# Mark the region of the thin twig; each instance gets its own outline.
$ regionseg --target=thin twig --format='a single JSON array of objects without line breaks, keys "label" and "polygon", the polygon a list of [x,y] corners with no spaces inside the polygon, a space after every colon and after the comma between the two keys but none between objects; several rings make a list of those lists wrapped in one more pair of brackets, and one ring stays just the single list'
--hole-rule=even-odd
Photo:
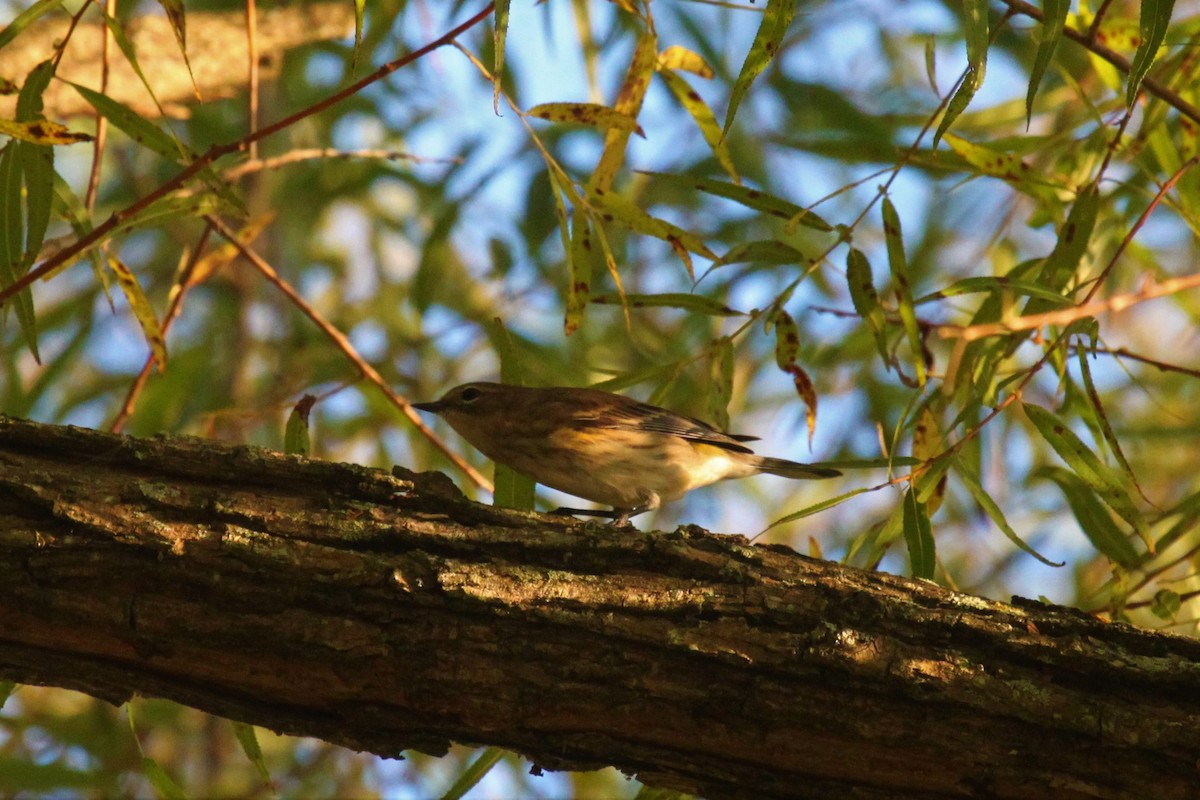
[{"label": "thin twig", "polygon": [[[245,13],[246,17],[246,28],[248,51],[248,103],[249,131],[252,135],[258,128],[259,116],[259,73],[256,0],[247,0]],[[250,141],[248,148],[248,153],[251,159],[258,159],[258,147],[256,141]]]},{"label": "thin twig", "polygon": [[105,239],[123,222],[183,185],[217,160],[230,154],[247,150],[250,144],[287,128],[308,117],[325,110],[418,59],[449,43],[490,15],[495,5],[490,1],[484,9],[437,39],[418,49],[381,67],[373,73],[315,104],[232,142],[215,145],[153,191],[127,207],[112,214],[107,220],[93,228],[91,232],[52,256],[0,291],[0,305],[7,299]]},{"label": "thin twig", "polygon": [[[103,154],[106,143],[107,131],[107,119],[96,110],[96,132],[93,144],[93,158],[85,195],[84,205],[89,215],[94,213],[99,183]],[[110,69],[110,56],[112,40],[112,32],[108,26],[104,24],[102,36],[102,51],[100,85],[100,94],[107,94]],[[111,18],[116,14],[116,0],[105,0],[105,13]]]},{"label": "thin twig", "polygon": [[249,174],[279,168],[286,165],[307,160],[326,159],[345,159],[356,158],[397,161],[402,160],[418,163],[462,163],[462,158],[458,157],[437,158],[418,156],[400,151],[380,149],[368,149],[345,151],[332,148],[309,148],[293,150],[272,158],[245,161],[221,172],[223,178],[232,181]]},{"label": "thin twig", "polygon": [[408,400],[397,394],[386,381],[357,351],[347,337],[328,321],[314,308],[264,259],[255,251],[239,240],[235,233],[214,216],[206,215],[206,219],[220,235],[227,239],[260,273],[281,292],[327,336],[359,370],[363,377],[376,386],[391,403],[404,414],[420,433],[451,460],[477,486],[487,491],[493,491],[492,483],[446,445],[434,431],[426,426]]},{"label": "thin twig", "polygon": [[[173,289],[170,300],[161,325],[161,333],[164,340],[172,324],[181,311],[183,298],[191,287],[195,270],[212,231],[212,224],[207,224],[196,244],[192,249],[188,259]],[[130,388],[120,409],[108,429],[114,433],[120,433],[131,415],[142,392],[155,362],[154,353],[150,353]]]}]

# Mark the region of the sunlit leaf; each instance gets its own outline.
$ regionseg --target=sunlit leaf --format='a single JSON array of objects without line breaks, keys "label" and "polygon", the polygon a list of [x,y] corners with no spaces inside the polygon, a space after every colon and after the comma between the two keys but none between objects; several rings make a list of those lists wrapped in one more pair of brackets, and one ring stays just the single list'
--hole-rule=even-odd
[{"label": "sunlit leaf", "polygon": [[588,196],[588,201],[604,214],[606,220],[619,222],[635,232],[651,236],[668,243],[685,264],[690,275],[694,274],[688,252],[695,253],[715,261],[719,258],[707,246],[700,237],[673,224],[652,216],[629,199],[615,192],[605,191],[597,189]]},{"label": "sunlit leaf", "polygon": [[471,789],[477,785],[500,760],[505,753],[501,748],[491,747],[483,750],[459,776],[448,790],[441,796],[441,800],[459,800]]},{"label": "sunlit leaf", "polygon": [[[643,102],[657,63],[657,36],[651,28],[642,34],[637,43],[623,82],[613,106],[614,110],[636,121],[641,110]],[[630,131],[619,128],[609,128],[605,137],[604,149],[593,173],[587,183],[587,193],[591,194],[597,190],[607,191],[612,185],[618,170],[624,162]]]},{"label": "sunlit leaf", "polygon": [[591,103],[553,102],[541,104],[530,109],[528,115],[554,122],[576,124],[602,129],[614,129],[634,133],[644,137],[644,133],[638,125],[636,120],[627,114],[610,107]]},{"label": "sunlit leaf", "polygon": [[724,137],[712,111],[686,80],[668,68],[660,68],[659,74],[680,103],[693,119],[718,162],[735,183],[740,183],[740,178],[732,161],[728,145]]},{"label": "sunlit leaf", "polygon": [[1127,107],[1132,108],[1141,89],[1141,85],[1166,37],[1174,6],[1174,0],[1141,0],[1140,7],[1138,48],[1131,65],[1127,81],[1126,102]]},{"label": "sunlit leaf", "polygon": [[[494,113],[499,114],[499,102],[505,62],[506,41],[510,10],[510,0],[495,0],[493,41],[494,51],[494,60],[492,69],[493,83],[493,107]],[[356,35],[356,44],[358,40]]]},{"label": "sunlit leaf", "polygon": [[39,18],[62,4],[63,0],[37,0],[1,28],[0,29],[0,48],[5,47],[18,35]]},{"label": "sunlit leaf", "polygon": [[186,153],[185,149],[174,137],[118,101],[84,86],[66,80],[96,111],[133,140],[172,161],[177,163]]},{"label": "sunlit leaf", "polygon": [[1027,128],[1031,120],[1035,98],[1046,69],[1050,63],[1062,34],[1070,7],[1070,0],[1043,0],[1043,17],[1037,53],[1031,70],[1026,100],[1026,122]]},{"label": "sunlit leaf", "polygon": [[730,95],[729,105],[723,127],[723,133],[727,134],[732,124],[738,109],[751,85],[777,55],[796,10],[797,0],[767,0],[767,4],[757,33],[743,64]]},{"label": "sunlit leaf", "polygon": [[254,726],[240,721],[232,721],[234,734],[247,757],[255,767],[260,777],[269,787],[272,782]]},{"label": "sunlit leaf", "polygon": [[967,107],[982,84],[986,70],[987,52],[989,40],[988,7],[988,0],[964,0],[964,32],[966,43],[968,66],[960,85],[948,104],[933,138],[933,144],[935,148],[942,137]]},{"label": "sunlit leaf", "polygon": [[93,137],[87,134],[72,131],[66,126],[56,122],[44,120],[36,120],[21,122],[0,119],[0,135],[5,135],[31,143],[46,145],[65,145],[88,141],[92,141]]},{"label": "sunlit leaf", "polygon": [[584,311],[590,299],[593,261],[594,257],[591,226],[583,206],[577,206],[572,214],[568,266],[568,280],[566,310],[564,322],[564,333],[569,336],[581,326]]},{"label": "sunlit leaf", "polygon": [[166,367],[166,353],[165,342],[158,319],[138,280],[131,270],[115,256],[110,254],[107,259],[107,264],[115,276],[124,294],[153,354],[158,369],[161,373]]}]

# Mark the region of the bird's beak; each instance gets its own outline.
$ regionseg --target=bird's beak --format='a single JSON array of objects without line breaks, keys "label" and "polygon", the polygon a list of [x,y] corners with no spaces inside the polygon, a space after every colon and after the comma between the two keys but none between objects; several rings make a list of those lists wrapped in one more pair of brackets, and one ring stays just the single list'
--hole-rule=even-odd
[{"label": "bird's beak", "polygon": [[411,403],[412,407],[425,412],[438,413],[446,406],[442,400],[437,401],[418,403]]}]

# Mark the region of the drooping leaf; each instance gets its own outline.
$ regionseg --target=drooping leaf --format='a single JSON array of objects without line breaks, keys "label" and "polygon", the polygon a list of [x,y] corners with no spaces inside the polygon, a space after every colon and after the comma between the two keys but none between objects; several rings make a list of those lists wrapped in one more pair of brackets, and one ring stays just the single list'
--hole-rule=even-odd
[{"label": "drooping leaf", "polygon": [[1062,36],[1070,6],[1069,0],[1043,0],[1043,17],[1037,53],[1031,70],[1026,100],[1027,129],[1031,120],[1035,98],[1045,72],[1052,59],[1058,43]]},{"label": "drooping leaf", "polygon": [[728,146],[712,111],[700,96],[686,80],[670,69],[660,67],[659,74],[680,103],[693,119],[717,161],[734,182],[740,184],[740,178],[732,161]]},{"label": "drooping leaf", "polygon": [[903,505],[903,531],[909,555],[911,577],[933,580],[936,567],[935,544],[927,508],[918,500],[915,492],[911,488],[904,493]]},{"label": "drooping leaf", "polygon": [[956,474],[967,488],[975,500],[993,522],[1013,544],[1046,565],[1053,567],[1063,567],[1065,562],[1054,562],[1039,553],[1019,536],[1008,522],[1001,508],[984,488],[977,474],[961,459],[956,459]]},{"label": "drooping leaf", "polygon": [[745,206],[785,220],[798,220],[799,224],[824,232],[832,231],[834,227],[814,212],[765,192],[740,185],[704,178],[666,173],[645,171],[643,174],[735,201]]},{"label": "drooping leaf", "polygon": [[799,396],[806,406],[806,424],[809,448],[811,449],[817,420],[818,400],[814,386],[809,375],[798,363],[799,351],[801,341],[799,329],[793,317],[780,307],[771,318],[776,334],[775,356],[777,367],[792,377],[794,386]]},{"label": "drooping leaf", "polygon": [[202,100],[192,69],[187,51],[186,36],[186,11],[182,0],[157,0],[165,13],[176,39],[197,100]]},{"label": "drooping leaf", "polygon": [[1174,0],[1142,0],[1140,4],[1139,31],[1139,42],[1137,51],[1132,62],[1127,80],[1126,106],[1131,109],[1140,91],[1141,85],[1166,37],[1174,7]]},{"label": "drooping leaf", "polygon": [[717,255],[711,251],[700,237],[676,225],[652,216],[632,201],[615,192],[597,189],[588,195],[588,201],[600,212],[607,212],[605,219],[618,222],[635,232],[650,236],[667,242],[684,263],[694,280],[694,271],[688,252],[696,253],[714,261],[718,260]]},{"label": "drooping leaf", "polygon": [[[535,506],[536,483],[529,477],[503,464],[495,462],[494,478],[493,502],[496,506],[515,509],[532,510]],[[512,336],[499,317],[492,319],[489,334],[499,359],[501,383],[508,385],[525,385],[524,370],[521,363],[521,356],[514,344]]]},{"label": "drooping leaf", "polygon": [[848,287],[855,310],[867,324],[875,338],[878,350],[884,363],[890,365],[892,360],[887,344],[885,327],[886,319],[873,283],[871,268],[867,258],[859,249],[851,248],[847,256],[846,265]]},{"label": "drooping leaf", "polygon": [[[919,412],[913,431],[912,448],[913,456],[923,461],[930,461],[942,455],[944,447],[943,438],[937,419],[928,403]],[[947,480],[945,467],[934,470],[929,470],[926,475],[922,475],[916,488],[918,499],[926,505],[928,513],[931,517],[941,506],[945,495]]]},{"label": "drooping leaf", "polygon": [[[22,201],[23,185],[22,177],[23,173],[18,147],[22,142],[11,141],[0,150],[0,287],[9,287],[25,274],[25,258],[26,216]],[[10,302],[15,306],[18,322],[27,346],[35,359],[40,363],[37,341],[37,327],[31,289],[26,287],[15,295]]]},{"label": "drooping leaf", "polygon": [[137,278],[129,268],[114,255],[109,254],[107,262],[124,294],[153,354],[158,370],[163,373],[166,367],[166,352],[164,336],[157,317]]},{"label": "drooping leaf", "polygon": [[917,385],[923,387],[926,381],[926,353],[923,336],[915,311],[906,258],[904,252],[901,227],[899,217],[889,198],[884,197],[882,207],[884,232],[891,272],[897,288],[897,297],[899,314],[911,349]]},{"label": "drooping leaf", "polygon": [[[614,110],[636,121],[641,110],[643,102],[657,63],[657,37],[652,29],[648,29],[639,38],[616,101],[613,105]],[[590,194],[597,190],[608,191],[612,185],[618,170],[624,162],[630,131],[619,128],[609,128],[605,137],[604,149],[593,173],[587,183],[587,193]]]},{"label": "drooping leaf", "polygon": [[1100,460],[1069,427],[1065,421],[1046,409],[1031,403],[1024,403],[1023,407],[1027,416],[1044,438],[1080,479],[1120,516],[1128,522],[1143,540],[1149,550],[1153,553],[1154,545],[1142,514],[1137,508],[1118,475]]},{"label": "drooping leaf", "polygon": [[1131,568],[1137,565],[1140,557],[1125,533],[1120,530],[1091,487],[1076,474],[1057,466],[1043,466],[1031,473],[1031,478],[1050,479],[1060,487],[1083,533],[1102,554],[1123,567]]},{"label": "drooping leaf", "polygon": [[62,4],[63,0],[37,0],[20,13],[0,29],[0,48],[4,47],[31,24],[39,18]]},{"label": "drooping leaf", "polygon": [[593,261],[594,257],[591,226],[584,208],[581,204],[575,208],[572,215],[568,265],[568,280],[566,310],[564,322],[564,334],[570,336],[582,323],[583,313],[590,299]]},{"label": "drooping leaf", "polygon": [[982,84],[986,70],[987,52],[989,40],[988,5],[987,0],[964,0],[964,32],[966,43],[968,66],[960,85],[949,103],[934,135],[933,144],[935,148],[948,129],[967,107]]},{"label": "drooping leaf", "polygon": [[507,31],[510,13],[510,0],[496,0],[494,14],[494,29],[493,36],[494,60],[492,69],[493,83],[493,112],[499,115],[499,101],[502,88],[503,73],[505,64],[506,44]]},{"label": "drooping leaf", "polygon": [[738,109],[751,85],[777,55],[796,10],[797,0],[768,0],[758,31],[745,59],[730,95],[730,100],[723,128],[723,135],[727,135]]},{"label": "drooping leaf", "polygon": [[187,153],[184,147],[172,136],[122,103],[89,88],[66,80],[102,116],[126,134],[133,140],[172,161],[177,162]]},{"label": "drooping leaf", "polygon": [[264,757],[254,726],[244,722],[232,721],[234,734],[247,757],[255,767],[260,777],[266,785],[271,786],[272,782],[269,771],[266,766]]},{"label": "drooping leaf", "polygon": [[504,756],[504,751],[496,747],[490,747],[483,750],[459,776],[448,790],[441,796],[441,800],[460,800],[471,789],[477,785],[498,762]]},{"label": "drooping leaf", "polygon": [[733,342],[730,337],[726,336],[718,339],[709,346],[709,360],[707,401],[709,420],[721,430],[725,431],[729,430],[730,423],[728,407],[733,391],[733,375],[734,359]]}]

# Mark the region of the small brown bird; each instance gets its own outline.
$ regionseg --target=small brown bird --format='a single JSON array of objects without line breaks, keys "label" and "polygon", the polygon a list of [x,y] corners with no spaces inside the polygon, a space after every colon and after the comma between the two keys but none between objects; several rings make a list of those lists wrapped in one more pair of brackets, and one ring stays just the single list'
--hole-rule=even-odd
[{"label": "small brown bird", "polygon": [[[726,434],[701,421],[606,391],[565,387],[533,388],[477,382],[454,387],[438,401],[412,404],[415,408],[440,415],[452,428],[486,456],[517,471],[546,486],[611,507],[615,524],[624,524],[631,517],[678,498],[693,489],[722,480],[764,473],[795,479],[820,479],[840,476],[838,470],[756,455],[742,443],[757,437]],[[569,513],[592,513],[569,509],[559,509]]]}]

